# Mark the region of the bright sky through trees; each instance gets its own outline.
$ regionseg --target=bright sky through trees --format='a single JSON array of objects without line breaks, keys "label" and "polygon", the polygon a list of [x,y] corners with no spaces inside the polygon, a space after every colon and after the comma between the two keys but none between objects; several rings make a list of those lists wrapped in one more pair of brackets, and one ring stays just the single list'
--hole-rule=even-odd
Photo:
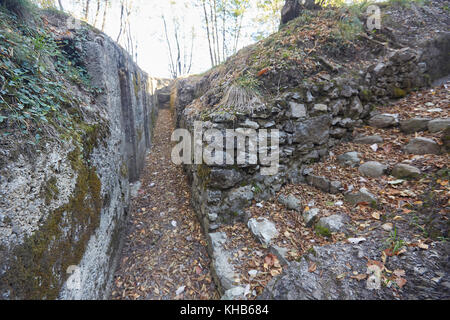
[{"label": "bright sky through trees", "polygon": [[[179,29],[187,37],[186,46],[191,40],[191,33],[195,32],[191,74],[200,73],[207,70],[211,67],[211,62],[207,36],[201,4],[201,0],[182,0],[172,1],[150,0],[127,0],[131,5],[130,26],[134,43],[137,47],[138,56],[137,58],[138,64],[152,76],[157,77],[170,77],[169,65],[170,61],[169,53],[164,31],[162,16],[163,14],[167,22],[168,34],[172,35],[174,30],[173,18],[177,19]],[[253,43],[258,36],[270,34],[279,21],[279,10],[274,9],[274,3],[281,7],[285,0],[272,1],[258,0],[248,0],[249,4],[242,21],[242,26],[237,49]],[[105,27],[105,32],[116,41],[120,28],[121,0],[109,0],[110,4],[108,9]],[[76,17],[83,18],[85,12],[83,8],[87,0],[60,0],[66,12],[72,13]],[[97,21],[96,26],[101,30],[102,18],[96,17],[97,1],[91,0],[88,21],[92,24]],[[261,5],[271,3],[270,9],[276,16],[270,16],[270,12],[262,13]],[[267,21],[260,21],[263,16],[268,16]],[[120,43],[125,47],[123,34]],[[102,6],[99,16],[103,14]],[[55,1],[57,7],[59,2]]]}]

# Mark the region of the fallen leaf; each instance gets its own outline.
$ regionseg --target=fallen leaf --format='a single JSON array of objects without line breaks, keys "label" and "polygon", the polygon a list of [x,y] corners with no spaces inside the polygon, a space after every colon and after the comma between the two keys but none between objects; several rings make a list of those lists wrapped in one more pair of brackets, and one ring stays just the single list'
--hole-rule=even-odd
[{"label": "fallen leaf", "polygon": [[355,279],[359,281],[365,280],[367,277],[367,275],[365,274],[358,274],[353,276],[350,278]]},{"label": "fallen leaf", "polygon": [[311,273],[315,272],[317,270],[317,266],[316,263],[310,263],[308,271]]},{"label": "fallen leaf", "polygon": [[278,269],[274,269],[270,271],[270,273],[273,277],[277,276],[281,274],[281,271]]},{"label": "fallen leaf", "polygon": [[393,274],[400,278],[404,276],[405,276],[406,272],[405,274],[405,270],[394,270]]},{"label": "fallen leaf", "polygon": [[401,288],[405,287],[404,286],[407,282],[407,280],[403,278],[397,278],[395,281],[397,285]]},{"label": "fallen leaf", "polygon": [[424,242],[419,242],[418,245],[418,247],[424,250],[428,250],[429,248],[429,246],[428,245],[423,243]]},{"label": "fallen leaf", "polygon": [[376,212],[375,211],[372,215],[373,218],[377,220],[380,220],[381,216],[380,213]]}]

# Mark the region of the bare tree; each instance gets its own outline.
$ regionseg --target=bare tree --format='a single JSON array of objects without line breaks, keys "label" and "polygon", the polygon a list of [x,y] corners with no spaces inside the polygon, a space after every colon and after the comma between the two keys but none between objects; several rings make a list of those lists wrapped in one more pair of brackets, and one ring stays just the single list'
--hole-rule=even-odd
[{"label": "bare tree", "polygon": [[86,0],[85,5],[84,14],[84,18],[87,22],[88,21],[89,15],[90,0]]},{"label": "bare tree", "polygon": [[106,20],[109,4],[109,0],[105,0],[104,11],[102,25],[101,30],[103,31],[105,30]]},{"label": "bare tree", "polygon": [[167,18],[164,14],[161,17],[163,22],[165,38],[168,50],[169,60],[169,72],[173,78],[188,74],[191,70],[193,58],[195,31],[194,27],[191,30],[189,38],[185,31],[186,27],[183,21],[176,16],[173,16],[171,20],[171,27],[169,30]]}]

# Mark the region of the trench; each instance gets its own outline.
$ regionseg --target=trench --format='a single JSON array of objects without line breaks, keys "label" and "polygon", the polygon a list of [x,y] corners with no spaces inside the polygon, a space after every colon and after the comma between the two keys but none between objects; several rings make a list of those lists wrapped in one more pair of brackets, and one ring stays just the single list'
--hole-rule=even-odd
[{"label": "trench", "polygon": [[146,163],[138,183],[137,193],[132,202],[129,220],[124,236],[124,244],[115,274],[111,297],[115,300],[160,300],[183,299],[202,300],[219,298],[210,270],[210,259],[207,252],[207,243],[200,223],[190,203],[190,190],[187,178],[182,169],[171,162],[171,147],[170,138],[174,128],[171,112],[167,109],[161,109],[154,131],[153,145],[146,159]]}]

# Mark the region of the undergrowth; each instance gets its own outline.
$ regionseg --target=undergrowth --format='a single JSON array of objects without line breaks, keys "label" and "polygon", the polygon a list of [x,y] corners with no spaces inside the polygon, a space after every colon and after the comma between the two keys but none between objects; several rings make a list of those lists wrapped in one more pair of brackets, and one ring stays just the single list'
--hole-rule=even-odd
[{"label": "undergrowth", "polygon": [[73,129],[72,116],[79,113],[76,107],[80,104],[79,99],[70,93],[67,86],[69,82],[83,90],[93,94],[99,93],[101,89],[91,86],[89,75],[83,66],[79,55],[74,48],[78,45],[77,41],[84,41],[85,34],[80,30],[75,37],[75,41],[63,40],[57,41],[51,33],[47,31],[43,23],[37,18],[31,25],[28,20],[27,23],[4,7],[0,9],[0,136],[6,136],[19,133],[32,136],[35,140],[30,143],[38,143],[43,133],[49,132],[50,128],[65,129]]}]

